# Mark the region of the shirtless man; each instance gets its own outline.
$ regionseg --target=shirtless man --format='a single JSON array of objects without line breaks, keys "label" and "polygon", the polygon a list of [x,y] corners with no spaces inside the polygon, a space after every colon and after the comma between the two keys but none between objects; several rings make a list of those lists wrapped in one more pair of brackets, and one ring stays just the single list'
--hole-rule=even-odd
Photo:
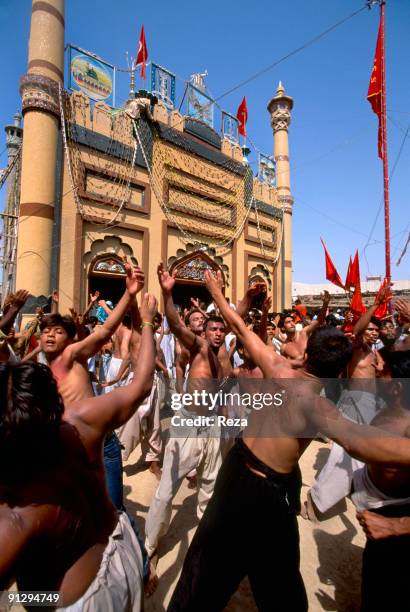
[{"label": "shirtless man", "polygon": [[79,342],[73,342],[76,332],[74,323],[70,317],[64,317],[58,314],[51,315],[44,317],[40,325],[41,332],[40,341],[41,348],[45,355],[48,364],[57,382],[60,393],[67,404],[93,395],[87,367],[87,359],[96,354],[111,337],[121,322],[125,314],[138,292],[142,289],[145,277],[139,268],[133,269],[126,263],[127,276],[125,292],[115,308],[110,314],[103,325],[97,327],[94,332]]},{"label": "shirtless man", "polygon": [[[389,377],[390,375],[388,365],[389,353],[396,351],[403,351],[410,350],[410,338],[400,339],[398,332],[391,319],[388,319],[381,321],[379,331],[379,344],[383,345],[379,349],[379,353],[384,363],[384,369],[380,376],[384,377]],[[410,304],[403,300],[398,299],[395,303],[395,308],[396,310],[404,320],[410,321]]]},{"label": "shirtless man", "polygon": [[[345,446],[349,452],[365,460],[401,465],[410,464],[410,441],[400,438],[381,437],[381,432],[369,426],[360,427],[340,417],[332,404],[318,395],[322,387],[320,377],[337,377],[351,357],[350,342],[341,332],[332,328],[317,329],[309,338],[304,368],[293,370],[286,359],[276,354],[255,335],[234,312],[224,305],[225,301],[216,281],[207,270],[205,274],[207,287],[225,319],[273,387],[289,391],[289,405],[283,404],[277,411],[271,407],[252,413],[248,428],[227,456],[217,478],[214,494],[198,527],[186,556],[181,576],[167,612],[184,611],[206,612],[222,610],[244,576],[248,575],[258,608],[262,610],[277,610],[307,611],[307,600],[299,568],[299,549],[297,519],[301,481],[298,460],[314,436],[315,431],[320,430]],[[371,443],[363,435],[373,435]],[[270,562],[266,563],[266,554],[270,555]]]},{"label": "shirtless man", "polygon": [[[293,344],[296,338],[296,325],[292,316],[289,314],[287,315],[282,315],[278,325],[281,332],[286,336],[282,343],[281,350],[281,354],[287,357],[294,357],[294,351],[291,351],[293,347],[289,348],[289,345]],[[296,352],[299,354],[299,351]]]},{"label": "shirtless man", "polygon": [[[135,362],[133,349],[133,369],[137,374],[131,384],[108,395],[83,399],[64,405],[50,370],[43,365],[31,363],[12,365],[0,364],[0,507],[0,589],[7,589],[16,578],[19,591],[49,590],[60,592],[58,604],[68,611],[121,610],[140,611],[142,599],[142,556],[136,537],[125,514],[116,512],[107,494],[102,457],[103,441],[106,434],[127,421],[150,390],[154,369],[154,350],[152,323],[156,310],[156,299],[146,294],[142,302],[141,315],[144,322],[139,358]],[[129,276],[128,291],[134,296],[134,283]],[[124,576],[117,569],[122,568]]]},{"label": "shirtless man", "polygon": [[[347,374],[350,379],[347,387],[343,389],[337,404],[339,410],[346,417],[358,423],[370,423],[377,412],[376,395],[376,376],[381,376],[385,366],[384,361],[374,347],[379,335],[379,321],[373,317],[381,301],[377,300],[359,319],[354,326],[353,355],[347,369]],[[349,457],[341,445],[333,444],[327,460],[307,494],[307,498],[301,516],[314,522],[318,520],[321,514],[326,513],[350,493],[354,471],[361,467],[361,463],[354,458]]]},{"label": "shirtless man", "polygon": [[287,334],[287,339],[282,346],[281,354],[286,357],[295,361],[296,368],[299,364],[299,361],[303,360],[306,349],[308,339],[311,333],[318,327],[322,325],[325,321],[330,300],[330,294],[326,291],[324,291],[321,308],[316,319],[307,325],[300,331],[296,331],[296,326],[293,319],[290,315],[285,317],[283,320],[282,328]]},{"label": "shirtless man", "polygon": [[[200,519],[213,492],[214,483],[221,463],[220,432],[215,427],[193,428],[176,428],[172,432],[165,450],[161,480],[150,506],[146,520],[146,548],[150,557],[156,557],[156,549],[161,538],[167,531],[170,523],[173,499],[183,480],[193,469],[197,469],[197,483],[198,497],[197,514]],[[209,317],[205,324],[203,314],[195,311],[189,315],[189,328],[184,324],[179,316],[172,299],[172,291],[176,279],[166,271],[162,263],[158,266],[158,276],[163,295],[166,317],[171,331],[180,343],[189,353],[189,372],[185,391],[192,393],[195,389],[200,390],[205,388],[211,390],[215,388],[215,380],[221,379],[225,375],[218,357],[220,350],[224,346],[225,326],[223,320],[218,317]],[[209,415],[208,405],[199,408],[195,407],[195,411],[182,409],[177,413],[185,418],[197,415]]]},{"label": "shirtless man", "polygon": [[[363,379],[367,380],[376,378],[378,372],[382,372],[382,361],[379,354],[374,348],[379,336],[379,331],[380,323],[373,317],[378,305],[374,304],[367,311],[357,322],[353,330],[354,336],[354,341],[353,345],[354,349],[352,360],[348,367],[347,373],[349,378],[356,379]],[[361,388],[359,383],[358,388]]]},{"label": "shirtless man", "polygon": [[[182,393],[184,388],[186,368],[190,365],[190,350],[188,349],[176,338],[176,388],[179,393]],[[206,318],[202,311],[194,307],[185,317],[185,326],[189,329],[196,335],[204,337],[204,325]]]},{"label": "shirtless man", "polygon": [[[157,312],[153,326],[156,352],[155,364],[156,370],[152,387],[150,394],[140,406],[131,419],[116,431],[122,450],[122,459],[126,461],[135,448],[141,443],[142,458],[156,478],[160,481],[161,473],[159,465],[161,458],[162,447],[160,415],[159,385],[158,376],[159,367],[164,368],[159,353],[159,347],[156,332],[158,328],[160,317]],[[109,379],[103,386],[106,393],[111,392],[115,385],[127,385],[133,376],[128,345],[126,354],[126,358],[122,359],[118,372],[113,379]],[[137,353],[142,331],[142,320],[134,314],[132,325],[134,341]]]},{"label": "shirtless man", "polygon": [[[368,538],[363,554],[362,585],[362,612],[370,612],[377,610],[405,610],[409,604],[408,569],[403,559],[407,558],[410,542],[410,467],[400,469],[368,463],[354,474],[352,500],[357,508],[359,521],[363,527]],[[393,353],[390,357],[389,363],[392,379],[379,386],[386,401],[386,407],[379,411],[371,424],[398,435],[410,438],[410,351]]]}]

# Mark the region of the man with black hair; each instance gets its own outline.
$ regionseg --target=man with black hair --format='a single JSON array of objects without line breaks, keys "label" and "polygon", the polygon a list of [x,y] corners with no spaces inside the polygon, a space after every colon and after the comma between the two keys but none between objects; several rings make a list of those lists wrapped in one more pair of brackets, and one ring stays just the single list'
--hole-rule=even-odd
[{"label": "man with black hair", "polygon": [[[385,367],[384,361],[376,349],[376,343],[379,336],[380,321],[374,315],[378,307],[383,300],[386,292],[376,297],[374,304],[359,318],[354,327],[353,351],[352,358],[347,367],[347,372],[349,379],[348,385],[344,388],[338,401],[337,406],[342,415],[357,423],[370,423],[377,412],[376,383],[376,376],[381,376]],[[301,516],[314,522],[318,519],[319,513],[326,513],[350,493],[354,471],[362,467],[362,463],[355,458],[348,455],[341,445],[333,444],[328,458],[307,494],[307,498]]]},{"label": "man with black hair", "polygon": [[[297,462],[318,430],[335,439],[351,453],[367,461],[404,465],[410,464],[410,441],[402,438],[381,437],[380,430],[367,426],[361,427],[340,417],[333,404],[319,395],[322,388],[321,376],[337,377],[351,358],[352,351],[350,341],[337,329],[326,327],[315,330],[309,338],[303,368],[293,370],[286,359],[276,354],[262,342],[226,304],[216,279],[206,270],[205,275],[206,285],[222,315],[269,381],[269,389],[279,389],[286,399],[277,409],[268,404],[260,410],[252,411],[248,427],[226,457],[215,484],[215,490],[188,550],[180,578],[167,611],[216,612],[223,609],[244,576],[248,576],[258,608],[262,610],[276,609],[303,612],[307,611],[307,600],[302,578],[299,571],[299,541],[296,515],[300,508],[301,476]],[[273,556],[268,564],[261,548],[272,552]],[[370,441],[364,437],[373,436]]]},{"label": "man with black hair", "polygon": [[133,269],[126,263],[127,276],[125,292],[115,308],[110,314],[103,325],[96,327],[92,334],[80,341],[74,342],[76,331],[75,323],[71,317],[53,314],[43,318],[40,327],[41,332],[40,341],[41,348],[57,382],[59,390],[65,402],[73,402],[93,395],[87,367],[87,359],[96,354],[111,337],[121,322],[138,292],[142,289],[144,282],[144,275],[139,268]]},{"label": "man with black hair", "polygon": [[[351,362],[348,367],[348,377],[358,381],[356,385],[357,390],[362,390],[362,386],[359,380],[375,380],[376,376],[383,370],[383,362],[375,347],[377,341],[379,336],[380,321],[374,316],[378,308],[388,297],[389,287],[387,287],[377,295],[374,303],[357,321],[353,328],[354,340],[353,346],[354,350],[353,356]],[[369,392],[375,392],[367,386],[366,390]]]},{"label": "man with black hair", "polygon": [[[384,369],[381,375],[384,377],[389,376],[388,362],[389,358],[389,353],[393,351],[403,351],[410,350],[410,344],[409,337],[400,336],[400,332],[391,319],[385,319],[380,322],[379,333],[379,345],[378,350],[384,362]],[[396,310],[405,321],[410,321],[410,304],[400,299],[395,302]]]},{"label": "man with black hair", "polygon": [[[408,568],[403,560],[407,558],[410,545],[410,467],[394,468],[372,463],[368,463],[354,473],[352,500],[358,511],[357,516],[367,536],[366,545],[363,554],[362,581],[362,612],[372,612],[376,610],[405,610],[409,604],[409,595]],[[371,423],[394,434],[410,438],[410,351],[398,351],[388,354],[389,368],[392,379],[383,381],[379,385],[380,392],[386,401],[386,407],[379,411]]]},{"label": "man with black hair", "polygon": [[322,325],[325,321],[326,316],[330,299],[330,295],[326,290],[323,295],[321,308],[316,319],[299,331],[297,331],[293,317],[290,315],[283,316],[279,324],[286,333],[287,337],[281,348],[281,354],[289,359],[293,360],[297,364],[304,356],[308,339],[311,333],[318,327]]},{"label": "man with black hair", "polygon": [[[161,479],[150,506],[146,520],[146,549],[151,558],[157,560],[157,548],[160,540],[168,529],[171,519],[172,501],[184,478],[195,469],[197,470],[197,486],[198,494],[197,515],[200,519],[212,494],[214,484],[221,462],[221,444],[219,428],[213,426],[200,428],[188,425],[182,429],[177,427],[171,431],[171,436],[165,450]],[[172,291],[176,279],[167,272],[162,263],[158,267],[158,276],[163,296],[166,316],[170,329],[181,345],[189,354],[189,373],[184,385],[187,395],[204,390],[208,392],[215,390],[217,381],[228,375],[231,369],[224,342],[225,334],[225,323],[221,317],[214,315],[209,316],[205,321],[202,313],[196,309],[187,314],[188,327],[180,318],[173,302]],[[177,413],[184,419],[192,419],[210,414],[207,404],[190,408],[181,407]],[[225,359],[221,359],[220,353],[224,353]]]},{"label": "man with black hair", "polygon": [[[146,294],[140,307],[143,327],[138,359],[131,341],[131,355],[135,377],[131,384],[106,396],[83,398],[73,404],[64,404],[50,369],[42,364],[27,363],[14,365],[0,363],[0,590],[7,589],[16,579],[19,591],[53,591],[59,594],[57,599],[48,599],[43,603],[51,608],[60,607],[68,612],[117,610],[140,611],[142,606],[142,587],[143,573],[141,549],[125,513],[118,513],[110,501],[104,481],[102,450],[105,435],[128,420],[150,390],[153,376],[155,351],[152,330],[152,321],[156,311],[156,299]],[[52,319],[62,331],[54,332],[55,336],[72,333],[67,322]],[[135,282],[130,274],[127,292],[133,297]],[[52,336],[56,345],[61,340]]]}]

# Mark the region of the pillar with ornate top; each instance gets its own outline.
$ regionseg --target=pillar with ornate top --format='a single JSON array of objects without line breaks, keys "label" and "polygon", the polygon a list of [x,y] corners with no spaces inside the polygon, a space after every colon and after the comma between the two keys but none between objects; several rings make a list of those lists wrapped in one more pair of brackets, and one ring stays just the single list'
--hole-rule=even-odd
[{"label": "pillar with ornate top", "polygon": [[281,288],[282,288],[281,303],[282,308],[290,308],[292,301],[292,215],[293,199],[290,186],[290,174],[289,151],[288,131],[291,120],[291,111],[293,107],[293,99],[285,93],[285,89],[280,81],[276,93],[267,106],[271,119],[271,124],[274,134],[274,157],[276,164],[277,188],[277,197],[279,205],[283,211],[283,217],[282,242],[280,246],[281,250],[280,262],[282,271]]}]

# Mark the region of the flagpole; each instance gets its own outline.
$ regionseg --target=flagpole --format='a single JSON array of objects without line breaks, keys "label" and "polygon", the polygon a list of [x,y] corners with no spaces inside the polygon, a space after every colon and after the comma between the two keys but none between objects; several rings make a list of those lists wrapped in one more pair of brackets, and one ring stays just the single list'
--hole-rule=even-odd
[{"label": "flagpole", "polygon": [[380,15],[382,26],[382,59],[381,63],[382,71],[382,90],[381,94],[382,102],[382,140],[383,162],[384,199],[385,238],[385,275],[388,283],[391,283],[391,259],[390,236],[390,221],[389,198],[389,184],[388,163],[387,140],[387,128],[386,91],[386,81],[385,58],[385,0],[380,0]]}]

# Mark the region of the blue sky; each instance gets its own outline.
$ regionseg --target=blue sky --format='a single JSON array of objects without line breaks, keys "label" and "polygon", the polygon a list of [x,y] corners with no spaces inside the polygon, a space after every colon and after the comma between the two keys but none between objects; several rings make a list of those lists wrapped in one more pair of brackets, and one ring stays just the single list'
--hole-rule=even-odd
[{"label": "blue sky", "polygon": [[[382,210],[366,249],[370,232],[382,199],[382,165],[377,156],[377,119],[365,98],[374,56],[379,19],[379,8],[361,12],[314,44],[218,101],[223,108],[234,114],[243,96],[247,98],[249,117],[247,128],[250,138],[262,152],[272,153],[273,141],[266,105],[275,92],[279,79],[295,100],[290,135],[291,183],[295,200],[293,221],[294,281],[324,282],[324,260],[320,239],[322,235],[343,278],[349,255],[360,248],[362,276],[384,274],[384,231]],[[202,5],[183,0],[142,3],[132,0],[100,1],[67,0],[66,5],[66,40],[96,53],[117,66],[125,66],[125,52],[135,53],[141,24],[145,26],[149,57],[177,74],[177,101],[181,98],[185,81],[193,73],[208,70],[207,85],[216,98],[365,5],[363,0],[295,0],[286,3],[275,0],[260,0],[252,3],[210,0]],[[401,151],[391,183],[392,276],[396,279],[410,279],[410,251],[398,269],[395,265],[410,228],[409,184],[410,132],[406,135],[410,120],[410,49],[408,38],[410,23],[410,2],[406,0],[388,0],[386,12],[388,137],[390,172]],[[5,125],[20,106],[18,88],[20,76],[26,71],[31,0],[0,0],[0,53],[3,82],[0,109],[0,124]],[[118,80],[117,101],[126,98],[128,83],[124,75]],[[0,159],[0,166],[7,164],[4,152]],[[0,154],[4,148],[4,135],[0,139]],[[257,162],[254,151],[249,162]]]}]

